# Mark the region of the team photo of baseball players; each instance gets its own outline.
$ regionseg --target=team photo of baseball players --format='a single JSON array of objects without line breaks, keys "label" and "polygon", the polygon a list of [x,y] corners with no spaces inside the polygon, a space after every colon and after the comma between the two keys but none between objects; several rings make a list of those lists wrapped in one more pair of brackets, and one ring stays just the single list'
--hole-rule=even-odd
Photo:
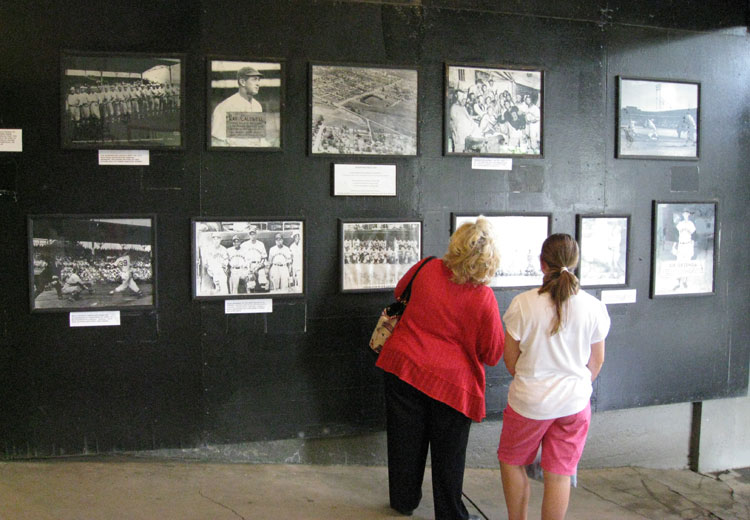
[{"label": "team photo of baseball players", "polygon": [[140,148],[172,148],[182,146],[183,97],[182,58],[170,56],[134,55],[82,55],[67,53],[62,57],[61,102],[62,145],[66,148],[120,148],[136,146]]},{"label": "team photo of baseball players", "polygon": [[243,298],[292,295],[302,295],[304,286],[304,222],[300,220],[271,221],[243,220],[224,221],[193,219],[192,226],[193,254],[193,296],[197,299],[212,299]]}]

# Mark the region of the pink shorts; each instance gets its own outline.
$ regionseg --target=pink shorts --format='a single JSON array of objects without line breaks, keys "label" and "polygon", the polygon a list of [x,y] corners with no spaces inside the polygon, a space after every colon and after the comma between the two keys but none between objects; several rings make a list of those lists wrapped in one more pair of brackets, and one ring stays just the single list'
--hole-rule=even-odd
[{"label": "pink shorts", "polygon": [[562,475],[574,475],[583,451],[591,417],[590,403],[581,412],[561,418],[542,420],[534,420],[521,416],[508,405],[503,414],[503,423],[498,452],[498,461],[515,466],[524,466],[533,463],[541,443],[542,448],[541,467],[546,471]]}]

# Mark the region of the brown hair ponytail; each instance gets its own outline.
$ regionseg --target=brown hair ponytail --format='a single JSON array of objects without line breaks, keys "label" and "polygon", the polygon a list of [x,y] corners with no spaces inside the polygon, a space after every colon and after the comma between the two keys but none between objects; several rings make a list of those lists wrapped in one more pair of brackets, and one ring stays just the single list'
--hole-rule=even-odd
[{"label": "brown hair ponytail", "polygon": [[547,265],[548,269],[544,276],[542,285],[538,292],[540,294],[548,292],[555,306],[556,316],[550,331],[550,335],[555,335],[560,329],[564,323],[563,315],[564,305],[570,296],[577,294],[579,287],[579,282],[573,271],[578,263],[579,255],[578,243],[568,234],[553,234],[548,237],[543,244],[541,254],[541,260]]}]

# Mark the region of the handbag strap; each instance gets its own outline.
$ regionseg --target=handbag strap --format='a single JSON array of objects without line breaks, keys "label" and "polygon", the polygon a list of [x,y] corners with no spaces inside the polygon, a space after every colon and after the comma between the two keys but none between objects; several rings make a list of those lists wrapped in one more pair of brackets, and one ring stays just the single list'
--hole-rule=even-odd
[{"label": "handbag strap", "polygon": [[406,287],[399,298],[399,301],[402,301],[404,303],[408,302],[411,294],[411,290],[412,284],[414,280],[419,272],[427,263],[436,258],[435,256],[430,256],[422,262],[423,263],[419,266]]}]

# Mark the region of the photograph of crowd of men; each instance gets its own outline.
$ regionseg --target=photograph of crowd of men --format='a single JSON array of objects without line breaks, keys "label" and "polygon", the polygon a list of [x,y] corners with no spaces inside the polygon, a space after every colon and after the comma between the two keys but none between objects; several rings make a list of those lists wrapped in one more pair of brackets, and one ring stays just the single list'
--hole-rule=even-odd
[{"label": "photograph of crowd of men", "polygon": [[462,154],[478,156],[509,155],[538,156],[542,154],[543,72],[538,71],[446,65],[445,136],[444,150],[447,155]]},{"label": "photograph of crowd of men", "polygon": [[145,148],[180,147],[182,142],[181,122],[182,118],[182,60],[178,58],[138,56],[94,56],[64,55],[62,61],[62,142],[64,147],[81,148],[118,148],[135,146]]},{"label": "photograph of crowd of men", "polygon": [[277,221],[251,221],[247,220],[219,221],[193,220],[194,284],[194,298],[221,298],[232,297],[241,298],[272,295],[298,295],[303,293],[304,251],[304,226],[301,220]]},{"label": "photograph of crowd of men", "polygon": [[397,283],[406,272],[421,256],[421,237],[422,223],[413,221],[340,221],[342,271],[341,287],[343,292],[382,290],[389,290],[395,288]]},{"label": "photograph of crowd of men", "polygon": [[63,311],[78,310],[97,310],[119,308],[146,308],[155,306],[153,220],[149,218],[98,218],[37,216],[29,219],[31,278],[30,282],[31,310]]},{"label": "photograph of crowd of men", "polygon": [[578,273],[581,287],[627,285],[627,261],[629,216],[578,216],[578,240],[580,248],[580,265]]},{"label": "photograph of crowd of men", "polygon": [[[492,224],[501,258],[500,267],[490,283],[490,287],[525,287],[541,285],[543,274],[540,267],[539,256],[543,242],[549,235],[551,216],[547,214],[501,215],[483,214]],[[475,222],[478,215],[461,215],[453,214],[453,231],[466,222]]]},{"label": "photograph of crowd of men", "polygon": [[281,62],[210,60],[209,72],[208,101],[210,148],[281,148],[281,114],[283,106],[283,68]]},{"label": "photograph of crowd of men", "polygon": [[694,159],[698,157],[699,127],[699,83],[619,78],[618,115],[619,119],[618,146],[618,157],[651,158],[675,158]]},{"label": "photograph of crowd of men", "polygon": [[717,204],[712,202],[675,203],[654,202],[654,238],[652,276],[652,296],[665,296],[695,294],[709,294],[714,292],[714,265]]},{"label": "photograph of crowd of men", "polygon": [[412,156],[417,154],[417,90],[418,86],[417,71],[412,69],[322,65],[311,65],[311,94],[312,102],[310,146],[312,154],[344,154]]}]

